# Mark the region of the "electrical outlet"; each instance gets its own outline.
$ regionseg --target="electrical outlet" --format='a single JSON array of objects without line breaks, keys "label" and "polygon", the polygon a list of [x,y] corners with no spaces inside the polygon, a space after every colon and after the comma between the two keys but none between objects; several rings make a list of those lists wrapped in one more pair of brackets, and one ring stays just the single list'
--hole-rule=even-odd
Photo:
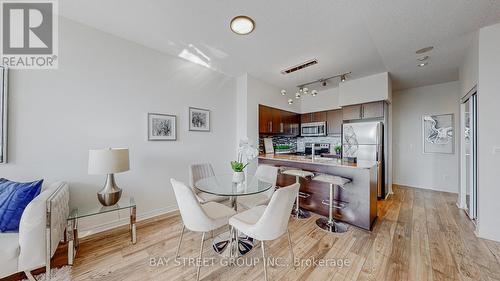
[{"label": "electrical outlet", "polygon": [[499,154],[500,152],[500,146],[493,146],[492,150],[492,154],[495,155]]}]

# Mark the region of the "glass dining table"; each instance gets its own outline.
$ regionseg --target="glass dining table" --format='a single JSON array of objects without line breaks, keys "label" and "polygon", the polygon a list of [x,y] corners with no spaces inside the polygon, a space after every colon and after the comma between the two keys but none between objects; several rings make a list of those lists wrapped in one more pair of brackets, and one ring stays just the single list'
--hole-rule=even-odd
[{"label": "glass dining table", "polygon": [[[203,192],[220,196],[228,196],[232,207],[236,211],[238,211],[237,202],[237,198],[240,196],[246,196],[260,193],[268,190],[274,185],[271,183],[263,181],[252,175],[247,175],[244,181],[240,183],[233,182],[232,175],[215,175],[217,176],[208,177],[200,180],[195,183],[197,189]],[[223,256],[229,257],[242,256],[248,253],[254,246],[254,239],[236,231],[234,237],[230,237],[229,231],[227,231],[214,238],[213,247],[214,251]],[[238,241],[236,249],[230,249],[230,242],[236,240]]]}]

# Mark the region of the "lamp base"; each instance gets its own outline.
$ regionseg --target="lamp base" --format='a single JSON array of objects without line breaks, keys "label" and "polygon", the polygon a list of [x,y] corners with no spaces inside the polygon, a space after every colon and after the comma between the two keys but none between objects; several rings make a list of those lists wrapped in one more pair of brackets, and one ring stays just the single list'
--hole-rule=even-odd
[{"label": "lamp base", "polygon": [[114,178],[114,174],[108,174],[107,177],[105,184],[102,190],[100,190],[97,194],[98,199],[100,203],[104,206],[111,206],[116,204],[119,200],[121,196],[122,192],[122,191],[116,184]]}]

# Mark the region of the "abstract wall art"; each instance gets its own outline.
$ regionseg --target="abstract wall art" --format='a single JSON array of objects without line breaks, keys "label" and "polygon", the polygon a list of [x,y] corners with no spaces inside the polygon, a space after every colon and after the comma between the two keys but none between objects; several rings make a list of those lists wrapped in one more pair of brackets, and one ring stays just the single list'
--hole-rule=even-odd
[{"label": "abstract wall art", "polygon": [[454,154],[454,118],[453,114],[441,114],[439,115],[424,115],[422,118],[422,126],[423,148],[423,153],[435,153]]}]

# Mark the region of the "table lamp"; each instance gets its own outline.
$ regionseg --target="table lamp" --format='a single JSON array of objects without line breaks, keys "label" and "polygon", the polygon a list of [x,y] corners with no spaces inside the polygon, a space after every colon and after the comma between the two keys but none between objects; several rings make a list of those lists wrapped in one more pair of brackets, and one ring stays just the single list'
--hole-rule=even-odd
[{"label": "table lamp", "polygon": [[114,177],[114,173],[124,172],[129,170],[129,151],[125,148],[110,148],[108,149],[103,149],[89,150],[89,154],[88,173],[92,175],[107,175],[106,181],[104,187],[97,194],[98,199],[103,206],[110,206],[116,204],[120,199],[122,191],[116,184]]}]

